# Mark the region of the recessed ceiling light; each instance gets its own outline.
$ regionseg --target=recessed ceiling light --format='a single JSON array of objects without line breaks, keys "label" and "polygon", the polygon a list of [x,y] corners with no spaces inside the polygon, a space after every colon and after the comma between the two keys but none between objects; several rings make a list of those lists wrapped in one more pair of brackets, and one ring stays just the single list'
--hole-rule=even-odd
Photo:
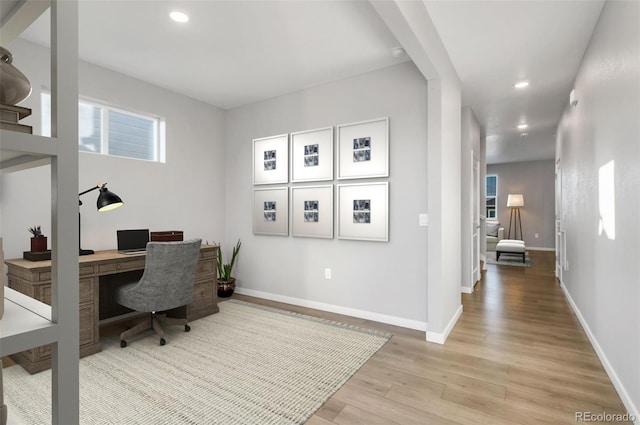
[{"label": "recessed ceiling light", "polygon": [[173,11],[169,15],[171,19],[177,22],[181,23],[185,23],[189,21],[189,16],[186,14],[182,12],[177,11]]},{"label": "recessed ceiling light", "polygon": [[529,86],[529,81],[523,81],[525,80],[517,82],[514,85],[514,87],[519,89],[524,88]]},{"label": "recessed ceiling light", "polygon": [[519,124],[517,127],[518,129],[523,130],[528,128],[528,125],[524,123],[523,124]]}]

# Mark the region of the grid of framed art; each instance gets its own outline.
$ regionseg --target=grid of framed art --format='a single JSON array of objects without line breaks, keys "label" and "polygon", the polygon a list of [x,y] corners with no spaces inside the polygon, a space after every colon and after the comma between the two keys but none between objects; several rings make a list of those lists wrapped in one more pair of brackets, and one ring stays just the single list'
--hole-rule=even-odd
[{"label": "grid of framed art", "polygon": [[[333,184],[295,185],[301,183],[325,182],[334,180],[334,127],[327,127],[262,138],[253,140],[253,185],[286,184],[290,182],[292,186],[268,187],[254,187],[253,234],[287,236],[290,230],[292,236],[330,239],[334,237],[334,221],[338,239],[374,241],[389,241],[389,184],[386,180],[389,175],[389,117],[378,119],[340,125],[336,127],[336,147],[335,156],[337,179],[345,182],[336,185],[335,192]],[[371,182],[349,183],[344,180],[377,179]],[[337,195],[337,211],[334,218],[334,195]]]}]

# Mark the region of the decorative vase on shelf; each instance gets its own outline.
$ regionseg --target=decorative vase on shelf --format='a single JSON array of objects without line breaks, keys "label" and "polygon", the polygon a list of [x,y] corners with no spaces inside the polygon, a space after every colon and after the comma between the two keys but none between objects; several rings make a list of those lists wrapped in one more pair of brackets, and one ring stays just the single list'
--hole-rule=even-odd
[{"label": "decorative vase on shelf", "polygon": [[13,55],[6,49],[0,46],[0,104],[11,105],[15,105],[26,99],[31,94],[31,85],[28,79],[25,75],[12,65],[13,59]]}]

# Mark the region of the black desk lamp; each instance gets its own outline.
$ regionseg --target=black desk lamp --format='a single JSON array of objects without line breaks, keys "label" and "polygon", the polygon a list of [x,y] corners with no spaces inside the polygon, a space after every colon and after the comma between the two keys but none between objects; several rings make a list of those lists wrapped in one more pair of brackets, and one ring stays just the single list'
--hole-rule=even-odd
[{"label": "black desk lamp", "polygon": [[[99,188],[100,193],[97,200],[97,211],[102,212],[109,211],[117,208],[123,205],[123,202],[119,196],[109,191],[106,187],[106,183],[100,183],[97,185],[78,194],[80,196]],[[94,250],[85,250],[80,248],[79,255],[87,255],[94,254]],[[80,234],[81,224],[81,216],[79,211],[79,248],[81,245],[81,238]],[[82,201],[79,199],[79,206],[83,205]]]}]

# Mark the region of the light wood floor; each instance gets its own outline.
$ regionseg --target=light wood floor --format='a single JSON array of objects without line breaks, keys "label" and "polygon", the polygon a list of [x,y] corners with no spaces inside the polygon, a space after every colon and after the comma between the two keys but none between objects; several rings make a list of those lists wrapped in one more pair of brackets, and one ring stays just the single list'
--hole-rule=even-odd
[{"label": "light wood floor", "polygon": [[530,255],[533,267],[527,268],[489,265],[473,294],[462,294],[464,312],[444,346],[426,342],[424,333],[355,318],[234,294],[236,298],[388,332],[395,336],[376,354],[310,418],[306,425],[353,424],[381,425],[468,424],[498,425],[505,424],[576,424],[575,412],[610,413],[625,413],[624,407],[554,277],[554,253],[533,251]]},{"label": "light wood floor", "polygon": [[339,390],[318,411],[306,424],[311,425],[346,424],[388,425],[431,424],[576,424],[576,412],[607,413],[626,413],[623,405],[554,277],[554,252],[532,251],[532,268],[488,265],[473,294],[462,294],[464,312],[444,345],[425,342],[425,333],[348,317],[239,295],[233,296],[245,300],[376,329],[392,333],[394,337],[377,353]]}]

